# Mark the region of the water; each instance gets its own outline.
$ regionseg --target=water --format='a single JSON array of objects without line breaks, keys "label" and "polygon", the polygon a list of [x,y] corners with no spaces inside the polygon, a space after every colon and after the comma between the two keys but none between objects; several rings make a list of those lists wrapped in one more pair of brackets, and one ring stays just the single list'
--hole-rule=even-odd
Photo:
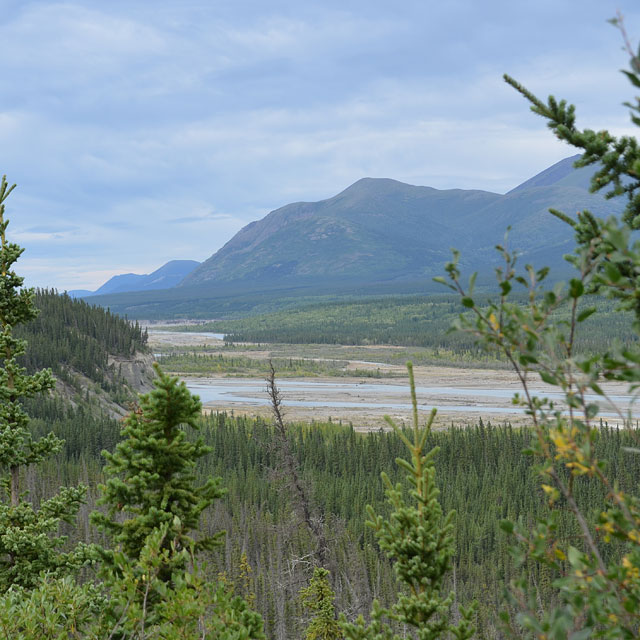
[{"label": "water", "polygon": [[149,335],[153,333],[160,334],[187,335],[206,337],[213,338],[219,340],[224,341],[225,335],[224,333],[206,332],[183,332],[169,331],[149,329],[148,330]]},{"label": "water", "polygon": [[[279,380],[278,384],[285,406],[312,408],[334,408],[379,410],[381,414],[390,411],[407,411],[411,409],[407,384],[371,383],[356,383],[336,381],[317,381]],[[420,411],[428,411],[435,405],[448,412],[470,412],[501,414],[524,414],[524,408],[509,403],[514,393],[514,388],[489,389],[462,387],[426,387],[420,386],[416,388]],[[269,406],[265,381],[260,379],[228,379],[188,380],[187,385],[191,392],[199,396],[203,403],[228,407],[234,405]],[[604,409],[598,414],[608,418],[617,415],[609,409],[600,396],[590,395],[588,401],[600,401]],[[631,403],[632,397],[627,395],[609,396],[613,402],[625,408]],[[563,396],[558,393],[538,391],[538,395],[560,402]],[[503,403],[492,403],[490,399],[503,400]],[[640,408],[632,414],[640,417]],[[378,399],[383,393],[387,401]]]}]

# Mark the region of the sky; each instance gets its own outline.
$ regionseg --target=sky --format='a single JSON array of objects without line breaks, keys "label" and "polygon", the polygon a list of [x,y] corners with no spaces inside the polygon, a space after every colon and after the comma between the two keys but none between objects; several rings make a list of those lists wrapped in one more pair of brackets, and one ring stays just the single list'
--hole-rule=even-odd
[{"label": "sky", "polygon": [[115,0],[103,1],[0,0],[0,172],[19,185],[7,201],[8,237],[26,249],[16,268],[30,286],[94,290],[115,273],[149,273],[172,259],[205,260],[248,223],[289,202],[319,200],[333,196],[362,177],[384,177],[437,188],[477,188],[503,193],[576,150],[556,141],[519,95],[502,81],[505,71],[542,97],[553,94],[576,104],[579,126],[633,134],[624,102],[636,95],[619,70],[628,64],[620,33],[605,21],[621,10],[632,41],[640,41],[640,2],[636,0],[539,0],[531,2],[508,0],[403,0],[402,4],[379,0],[264,1],[258,0]]}]

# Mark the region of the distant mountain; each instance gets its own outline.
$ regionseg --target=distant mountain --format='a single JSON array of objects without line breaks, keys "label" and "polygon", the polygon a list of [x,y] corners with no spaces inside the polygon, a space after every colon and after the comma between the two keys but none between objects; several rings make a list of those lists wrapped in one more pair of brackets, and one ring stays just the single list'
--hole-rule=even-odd
[{"label": "distant mountain", "polygon": [[363,178],[332,198],[318,202],[303,202],[287,205],[244,227],[225,245],[183,280],[180,287],[241,281],[287,284],[352,280],[367,282],[396,281],[424,278],[441,273],[452,246],[460,249],[466,266],[485,272],[496,263],[495,245],[502,241],[506,228],[511,227],[510,246],[520,252],[524,261],[559,264],[561,255],[570,250],[573,244],[571,228],[547,213],[551,206],[571,214],[586,207],[597,215],[621,212],[623,201],[612,202],[588,191],[592,168],[573,169],[575,157],[565,159],[503,195],[479,190],[442,190],[405,184],[394,180]]},{"label": "distant mountain", "polygon": [[75,290],[67,292],[71,296],[77,298],[126,292],[162,289],[168,289],[176,286],[201,263],[191,260],[172,260],[150,274],[140,275],[131,273],[114,276],[94,292],[83,290]]},{"label": "distant mountain", "polygon": [[363,178],[335,196],[324,201],[291,203],[244,227],[232,239],[173,288],[109,294],[94,297],[91,301],[130,317],[149,319],[197,317],[208,318],[291,304],[321,296],[326,299],[346,297],[444,292],[441,286],[433,283],[432,276],[443,274],[444,263],[451,259],[451,246],[460,250],[463,273],[479,272],[478,284],[481,288],[494,282],[493,269],[500,263],[494,245],[503,242],[505,231],[510,225],[509,247],[521,253],[520,264],[551,265],[553,278],[564,279],[571,270],[562,256],[574,248],[572,229],[548,213],[551,206],[571,215],[586,208],[599,216],[622,213],[625,199],[605,200],[603,196],[588,192],[593,167],[574,169],[575,155],[552,166],[504,194],[475,190],[442,190],[405,184],[391,179]]},{"label": "distant mountain", "polygon": [[[471,239],[464,224],[459,223],[500,199],[499,195],[482,191],[440,191],[431,188],[407,185],[394,180],[364,178],[333,198],[315,203],[299,203],[288,205],[245,227],[221,249],[187,277],[182,284],[186,286],[212,281],[332,278],[388,279],[423,270],[424,265],[440,263],[446,258],[454,237],[466,246]],[[442,238],[452,239],[443,247]]]}]

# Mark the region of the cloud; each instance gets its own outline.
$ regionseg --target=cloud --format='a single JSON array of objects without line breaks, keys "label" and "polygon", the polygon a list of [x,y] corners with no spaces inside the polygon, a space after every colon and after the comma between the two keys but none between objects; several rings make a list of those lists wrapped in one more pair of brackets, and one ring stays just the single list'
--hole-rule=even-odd
[{"label": "cloud", "polygon": [[244,225],[289,202],[328,198],[363,176],[389,177],[439,188],[481,188],[504,192],[573,151],[555,141],[519,95],[501,81],[506,70],[540,95],[555,93],[577,103],[580,125],[632,133],[622,102],[633,93],[617,69],[625,64],[617,33],[603,22],[620,5],[631,33],[640,33],[640,12],[632,1],[584,0],[578,13],[570,0],[531,3],[455,1],[441,4],[411,0],[396,8],[378,0],[292,4],[284,0],[198,3],[81,0],[62,2],[34,0],[13,3],[0,24],[0,142],[4,172],[20,186],[8,203],[9,232],[28,248],[20,263],[36,284],[93,289],[117,272],[150,272],[172,258],[206,259]]},{"label": "cloud", "polygon": [[233,220],[235,217],[229,214],[217,213],[210,213],[206,214],[196,215],[169,219],[167,222],[170,224],[183,224],[198,223],[221,220]]}]

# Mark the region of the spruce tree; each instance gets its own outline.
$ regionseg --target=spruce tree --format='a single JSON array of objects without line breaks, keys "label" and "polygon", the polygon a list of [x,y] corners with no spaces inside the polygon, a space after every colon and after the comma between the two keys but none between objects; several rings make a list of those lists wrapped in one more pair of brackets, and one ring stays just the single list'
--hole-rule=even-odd
[{"label": "spruce tree", "polygon": [[26,341],[14,337],[14,328],[35,318],[38,312],[33,303],[34,290],[22,287],[24,279],[16,274],[12,267],[24,250],[7,239],[6,232],[9,221],[4,218],[6,200],[16,186],[9,186],[4,175],[0,183],[0,467],[4,473],[2,486],[4,495],[0,505],[0,593],[15,585],[30,588],[37,584],[40,572],[45,571],[54,575],[62,575],[81,565],[87,557],[87,548],[81,545],[63,554],[60,550],[66,539],[56,535],[60,521],[72,522],[85,496],[85,487],[63,487],[58,494],[42,503],[37,509],[26,498],[21,486],[21,478],[26,468],[38,463],[60,451],[64,442],[51,433],[40,439],[34,439],[29,429],[29,418],[20,401],[50,389],[56,384],[50,370],[41,370],[30,376],[19,362],[19,358],[25,353]]},{"label": "spruce tree", "polygon": [[[114,453],[102,452],[107,461],[105,468],[107,483],[101,487],[103,495],[98,503],[108,505],[107,513],[95,512],[91,515],[95,524],[110,535],[113,542],[127,557],[134,560],[139,558],[149,535],[166,526],[161,551],[169,550],[165,564],[158,575],[164,582],[171,582],[173,571],[183,571],[186,565],[185,555],[179,552],[185,549],[201,550],[216,547],[222,534],[195,539],[192,533],[198,529],[201,512],[224,493],[217,479],[212,478],[198,488],[195,483],[195,466],[197,461],[211,451],[200,438],[189,440],[184,426],[198,429],[201,406],[199,399],[191,395],[184,382],[165,374],[155,365],[157,376],[154,390],[140,397],[139,408],[131,412],[126,419],[122,430],[123,440],[118,444]],[[113,551],[103,551],[103,558],[108,565],[113,565]]]},{"label": "spruce tree", "polygon": [[308,587],[301,590],[300,595],[303,606],[311,612],[313,616],[305,632],[305,640],[340,640],[344,637],[335,613],[335,594],[329,583],[329,573],[325,568],[316,567]]},{"label": "spruce tree", "polygon": [[437,446],[425,453],[425,447],[436,413],[434,408],[425,426],[420,428],[412,364],[408,363],[408,368],[413,411],[413,429],[409,435],[387,416],[386,420],[406,446],[411,459],[397,458],[396,463],[405,470],[411,501],[406,501],[404,487],[400,484],[394,486],[385,472],[381,473],[386,489],[387,499],[393,510],[388,519],[376,514],[371,506],[367,507],[370,518],[367,524],[374,529],[380,547],[394,563],[394,568],[401,590],[396,603],[390,608],[384,608],[374,600],[370,624],[366,624],[361,615],[353,625],[343,618],[341,622],[345,637],[349,640],[394,640],[404,637],[395,633],[391,621],[406,628],[412,628],[418,640],[433,640],[452,636],[460,640],[472,637],[475,631],[472,621],[474,607],[460,610],[460,622],[456,625],[452,623],[453,593],[443,594],[444,583],[454,554],[453,527],[454,511],[444,516],[438,500],[439,491],[435,483],[435,468],[433,459],[438,450]]}]

